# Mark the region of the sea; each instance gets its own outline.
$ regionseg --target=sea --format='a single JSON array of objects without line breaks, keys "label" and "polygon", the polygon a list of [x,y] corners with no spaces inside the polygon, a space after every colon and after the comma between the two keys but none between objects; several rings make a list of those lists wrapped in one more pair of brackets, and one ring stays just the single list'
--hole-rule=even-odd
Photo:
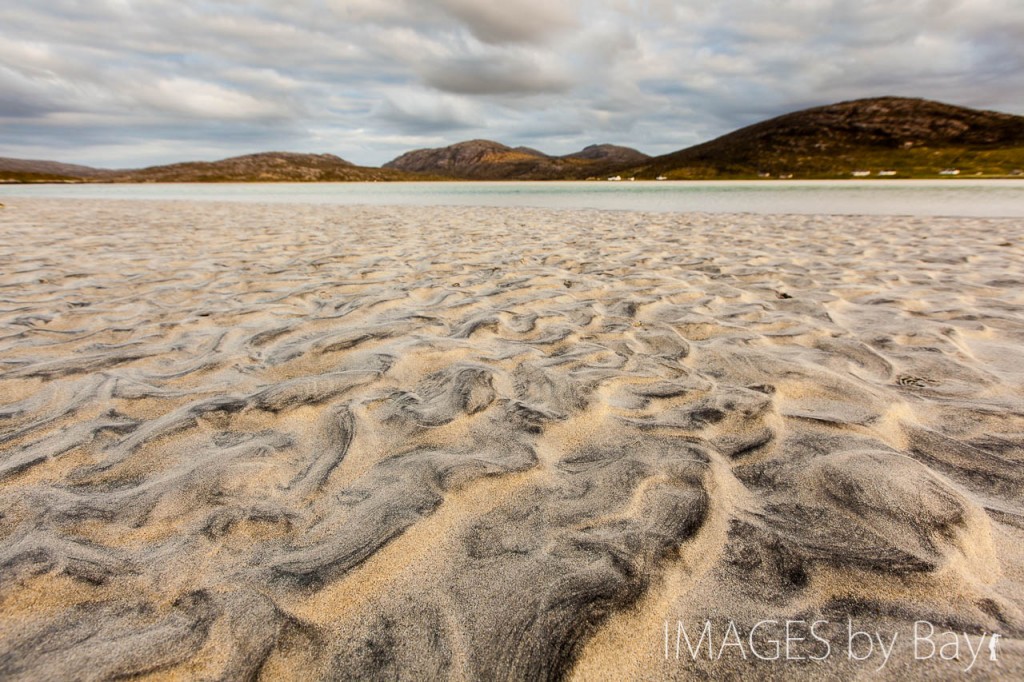
[{"label": "sea", "polygon": [[723,181],[455,182],[371,183],[61,184],[0,185],[0,203],[6,197],[42,197],[139,200],[222,201],[351,205],[474,206],[529,207],[577,210],[588,209],[632,211],[782,214],[885,215],[973,217],[1024,217],[1024,180],[946,179],[940,180],[839,180],[805,181],[789,180]]}]

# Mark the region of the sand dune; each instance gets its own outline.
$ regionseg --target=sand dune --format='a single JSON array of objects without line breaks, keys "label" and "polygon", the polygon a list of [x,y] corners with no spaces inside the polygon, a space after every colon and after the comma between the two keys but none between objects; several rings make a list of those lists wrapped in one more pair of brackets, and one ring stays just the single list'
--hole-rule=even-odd
[{"label": "sand dune", "polygon": [[[902,679],[957,678],[972,658],[914,657],[912,632],[918,621],[986,645],[971,671],[985,679],[1024,678],[1024,224],[1013,220],[567,212],[484,208],[391,208],[11,199],[0,216],[0,672],[4,679],[202,678],[645,679],[850,678],[877,674]],[[832,644],[829,655],[805,631],[780,660],[761,660],[750,650],[781,636],[764,621],[828,621],[816,632]],[[743,639],[719,656],[676,654],[679,623],[693,636],[710,620],[717,647],[731,622]],[[849,625],[897,636],[890,658],[848,656]]]}]

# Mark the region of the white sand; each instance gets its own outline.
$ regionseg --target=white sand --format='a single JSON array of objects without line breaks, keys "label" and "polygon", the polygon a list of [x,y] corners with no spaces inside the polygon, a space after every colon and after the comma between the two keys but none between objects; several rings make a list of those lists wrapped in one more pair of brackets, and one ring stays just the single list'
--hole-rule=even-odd
[{"label": "white sand", "polygon": [[[0,213],[0,678],[106,678],[131,675],[206,679],[399,677],[475,679],[850,678],[880,673],[895,679],[955,678],[973,661],[964,641],[985,644],[972,669],[986,679],[1024,679],[1024,224],[1017,220],[568,212],[485,208],[373,208],[10,199]],[[747,633],[764,619],[819,621],[830,652],[796,625],[789,660],[758,660],[779,628]],[[959,660],[915,657],[912,638],[917,620],[961,634]],[[696,636],[712,620],[715,654],[731,621],[744,643],[717,656],[676,654],[677,622]],[[847,624],[898,638],[889,657],[849,658]]]}]

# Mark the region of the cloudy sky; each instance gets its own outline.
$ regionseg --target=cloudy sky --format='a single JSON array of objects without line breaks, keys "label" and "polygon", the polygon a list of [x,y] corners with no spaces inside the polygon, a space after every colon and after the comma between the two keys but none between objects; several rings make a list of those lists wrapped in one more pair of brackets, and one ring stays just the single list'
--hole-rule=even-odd
[{"label": "cloudy sky", "polygon": [[0,6],[0,156],[52,159],[110,167],[127,167],[270,150],[330,152],[361,164],[378,165],[410,149],[482,137],[564,154],[598,141],[625,144],[653,154],[676,150],[770,116],[809,106],[875,95],[919,96],[963,105],[1024,114],[1024,0],[323,0],[308,2],[217,0],[4,0]]}]

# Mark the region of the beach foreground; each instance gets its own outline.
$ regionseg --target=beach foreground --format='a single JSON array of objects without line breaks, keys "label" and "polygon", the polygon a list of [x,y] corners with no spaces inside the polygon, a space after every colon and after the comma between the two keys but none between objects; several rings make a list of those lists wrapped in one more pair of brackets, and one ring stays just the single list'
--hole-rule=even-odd
[{"label": "beach foreground", "polygon": [[11,199],[0,213],[0,677],[7,679],[201,678],[736,679],[934,678],[1024,679],[1024,225],[1020,220],[671,214],[475,208],[407,208]]}]

